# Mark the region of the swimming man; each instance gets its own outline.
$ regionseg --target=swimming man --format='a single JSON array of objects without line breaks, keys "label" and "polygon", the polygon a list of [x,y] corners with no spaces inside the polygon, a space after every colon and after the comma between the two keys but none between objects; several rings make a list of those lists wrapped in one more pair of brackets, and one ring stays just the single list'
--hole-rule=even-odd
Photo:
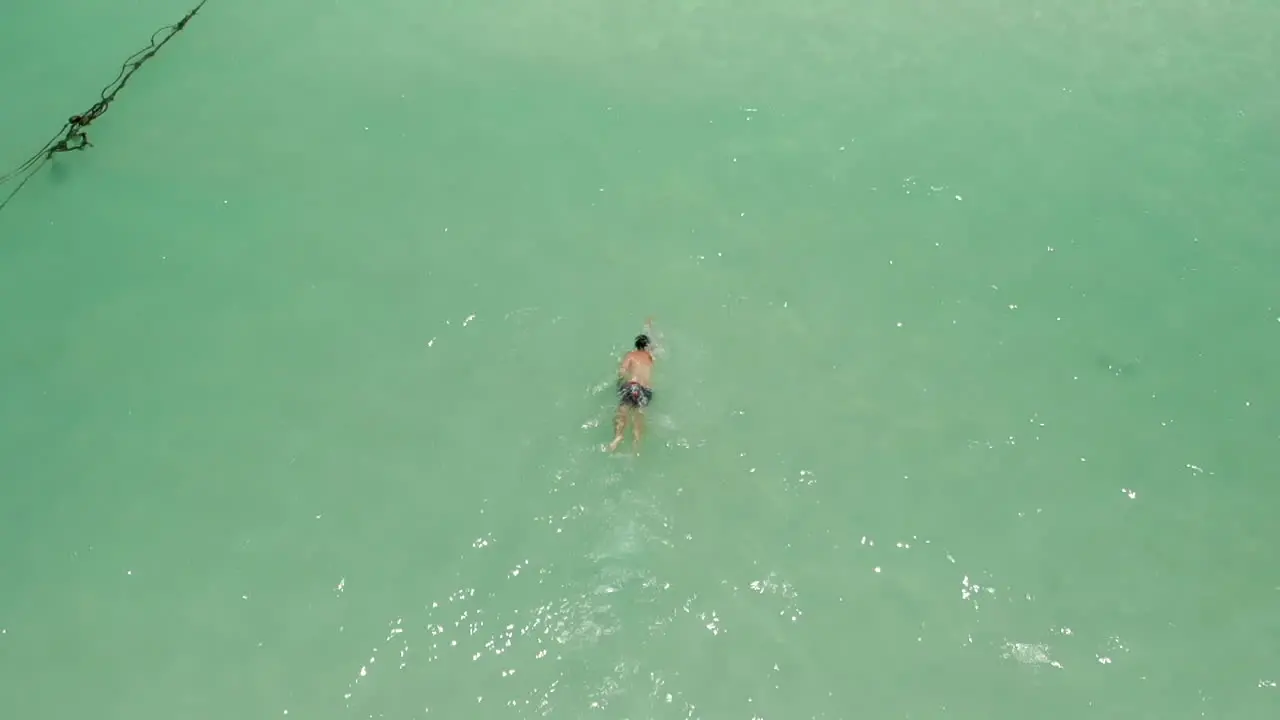
[{"label": "swimming man", "polygon": [[[618,391],[619,403],[614,425],[615,436],[607,449],[611,452],[617,449],[623,439],[628,420],[631,423],[634,437],[633,448],[638,450],[644,429],[644,410],[651,401],[653,396],[651,376],[654,362],[650,338],[645,334],[640,334],[634,340],[634,349],[624,356],[618,371]],[[651,322],[646,321],[646,329],[652,332]]]}]

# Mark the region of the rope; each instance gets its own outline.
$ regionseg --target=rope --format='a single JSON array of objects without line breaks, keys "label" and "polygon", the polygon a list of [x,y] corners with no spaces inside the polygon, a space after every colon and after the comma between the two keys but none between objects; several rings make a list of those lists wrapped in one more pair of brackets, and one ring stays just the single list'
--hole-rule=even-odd
[{"label": "rope", "polygon": [[188,24],[209,0],[201,0],[198,4],[176,23],[163,27],[154,32],[147,47],[135,53],[123,62],[116,78],[104,87],[97,102],[84,112],[70,117],[66,123],[43,147],[14,169],[0,176],[0,187],[16,180],[17,184],[0,202],[1,212],[24,186],[58,153],[81,151],[93,146],[89,139],[86,131],[89,126],[106,112],[116,97],[136,72]]}]

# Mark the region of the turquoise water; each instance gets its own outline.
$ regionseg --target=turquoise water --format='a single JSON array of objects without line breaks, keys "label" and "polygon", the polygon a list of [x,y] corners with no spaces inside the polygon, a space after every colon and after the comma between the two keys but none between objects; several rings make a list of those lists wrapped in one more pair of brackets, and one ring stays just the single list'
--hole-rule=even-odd
[{"label": "turquoise water", "polygon": [[[90,130],[94,149],[57,158],[0,213],[0,476],[5,592],[0,594],[0,702],[12,717],[67,718],[930,718],[1273,718],[1280,709],[1280,577],[1274,567],[1280,320],[1270,269],[1280,267],[1277,144],[1280,6],[1259,2],[1153,5],[1104,3],[660,3],[272,4],[215,0],[147,65]],[[1,157],[16,164],[95,98],[125,57],[188,7],[154,0],[123,8],[61,2],[0,26]],[[607,456],[615,363],[649,314],[665,338],[644,452]]]}]

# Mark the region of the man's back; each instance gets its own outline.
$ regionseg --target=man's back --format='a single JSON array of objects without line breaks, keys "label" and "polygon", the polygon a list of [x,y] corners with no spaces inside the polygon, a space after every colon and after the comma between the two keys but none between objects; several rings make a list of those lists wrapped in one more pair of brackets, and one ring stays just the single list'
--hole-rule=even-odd
[{"label": "man's back", "polygon": [[646,350],[632,350],[624,357],[621,374],[626,382],[636,382],[648,388],[652,387],[651,378],[653,363],[653,356]]}]

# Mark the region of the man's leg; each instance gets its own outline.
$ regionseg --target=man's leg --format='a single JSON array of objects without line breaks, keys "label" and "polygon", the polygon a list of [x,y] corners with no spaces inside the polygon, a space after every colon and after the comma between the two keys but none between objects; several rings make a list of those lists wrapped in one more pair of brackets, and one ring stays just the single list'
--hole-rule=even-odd
[{"label": "man's leg", "polygon": [[614,423],[615,437],[608,447],[608,451],[612,452],[616,449],[623,439],[627,420],[628,408],[625,404],[620,404],[618,408]]},{"label": "man's leg", "polygon": [[644,430],[645,414],[643,409],[638,408],[634,413],[632,420],[633,438],[633,451],[638,452]]}]

